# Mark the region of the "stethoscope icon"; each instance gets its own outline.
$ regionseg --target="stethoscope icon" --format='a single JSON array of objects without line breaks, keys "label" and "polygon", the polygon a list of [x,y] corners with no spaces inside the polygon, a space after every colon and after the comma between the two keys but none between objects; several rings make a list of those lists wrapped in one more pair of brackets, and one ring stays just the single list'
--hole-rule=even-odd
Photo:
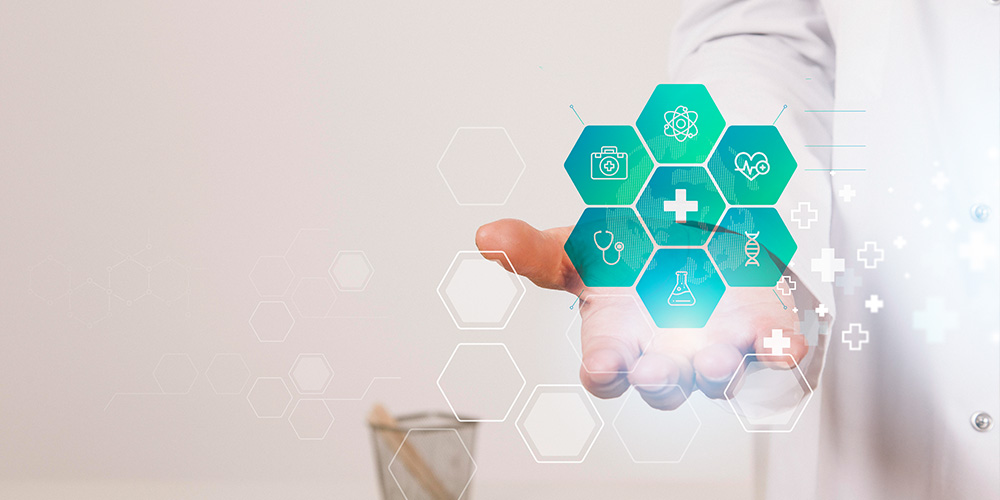
[{"label": "stethoscope icon", "polygon": [[[614,265],[619,262],[625,246],[623,242],[615,242],[615,235],[610,231],[598,231],[593,234],[594,242],[598,249],[601,250],[604,262],[609,265]],[[606,232],[610,237],[607,245],[601,245],[598,240],[599,235]],[[617,252],[617,256],[614,262],[609,261],[607,254],[607,251],[612,248],[612,245]]]}]

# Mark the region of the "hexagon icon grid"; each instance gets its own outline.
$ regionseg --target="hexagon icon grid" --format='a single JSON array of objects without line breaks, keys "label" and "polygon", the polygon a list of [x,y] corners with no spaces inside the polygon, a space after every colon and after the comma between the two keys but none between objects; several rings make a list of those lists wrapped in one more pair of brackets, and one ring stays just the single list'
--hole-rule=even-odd
[{"label": "hexagon icon grid", "polygon": [[542,384],[535,387],[527,402],[518,417],[516,424],[517,429],[536,462],[541,463],[582,463],[585,459],[604,426],[604,422],[583,387],[579,385]]},{"label": "hexagon icon grid", "polygon": [[[472,329],[497,330],[505,328],[524,295],[525,287],[520,276],[513,272],[509,272],[494,260],[502,260],[510,269],[514,269],[504,251],[460,251],[453,260],[448,270],[440,283],[437,291],[447,310],[458,328],[464,330]],[[490,256],[484,259],[483,254]]]},{"label": "hexagon icon grid", "polygon": [[487,343],[483,344],[463,343],[456,347],[437,380],[438,387],[455,416],[460,422],[504,422],[527,383],[505,344],[500,343]]},{"label": "hexagon icon grid", "polygon": [[708,163],[708,168],[724,196],[731,205],[775,205],[796,168],[796,162],[776,127],[769,125],[734,125],[727,129],[714,153]]},{"label": "hexagon icon grid", "polygon": [[724,294],[726,288],[715,267],[705,251],[699,248],[667,249],[657,250],[636,287],[637,292],[657,326],[661,328],[699,328],[704,327]]},{"label": "hexagon icon grid", "polygon": [[333,377],[334,373],[324,354],[320,353],[304,353],[298,355],[289,372],[290,377],[299,393],[304,394],[321,394],[326,391]]},{"label": "hexagon icon grid", "polygon": [[197,378],[198,371],[188,354],[180,353],[169,353],[163,355],[154,369],[154,377],[162,393],[166,394],[181,395],[189,393]]},{"label": "hexagon icon grid", "polygon": [[689,164],[704,163],[726,125],[725,121],[705,86],[698,84],[661,84],[656,86],[636,122],[636,126],[658,163],[675,164]]},{"label": "hexagon icon grid", "polygon": [[214,356],[206,370],[206,377],[214,392],[219,395],[236,395],[241,393],[250,377],[251,373],[242,355],[237,353],[219,353]]},{"label": "hexagon icon grid", "polygon": [[640,197],[636,206],[641,218],[648,228],[657,244],[663,246],[699,246],[706,243],[726,209],[726,203],[718,192],[706,169],[700,167],[660,167],[655,170],[652,177]]},{"label": "hexagon icon grid", "polygon": [[637,298],[631,295],[599,294],[589,294],[585,297],[581,298],[578,306],[581,314],[576,314],[565,331],[566,338],[585,371],[592,374],[607,373],[632,373],[635,369],[635,364],[627,372],[603,370],[595,366],[590,366],[583,360],[581,331],[582,325],[581,313],[586,308],[598,305],[602,308],[607,308],[614,311],[616,323],[620,328],[642,333],[636,335],[640,343],[640,352],[644,352],[652,341],[656,334]]},{"label": "hexagon icon grid", "polygon": [[[776,433],[791,432],[794,428],[811,398],[814,392],[791,354],[770,355],[746,354],[726,387],[725,396],[744,430],[751,433]],[[783,358],[790,360],[791,369],[771,369],[761,360],[776,361]]]},{"label": "hexagon icon grid", "polygon": [[374,272],[372,265],[364,251],[339,251],[329,269],[329,273],[338,289],[344,292],[357,292],[365,290]]},{"label": "hexagon icon grid", "polygon": [[281,301],[260,301],[251,316],[249,322],[252,329],[260,342],[282,342],[286,339],[294,324],[294,320],[286,304]]},{"label": "hexagon icon grid", "polygon": [[707,247],[709,252],[729,286],[734,287],[772,287],[777,284],[798,247],[776,209],[767,207],[734,207],[727,211]]},{"label": "hexagon icon grid", "polygon": [[653,164],[646,149],[633,127],[626,125],[593,125],[585,127],[564,164],[565,169],[584,201],[589,205],[629,205],[634,202],[653,168]]},{"label": "hexagon icon grid", "polygon": [[288,421],[299,440],[307,441],[312,440],[324,440],[334,421],[334,417],[325,401],[321,399],[300,399],[294,406],[288,417]]},{"label": "hexagon icon grid", "polygon": [[585,285],[589,287],[629,287],[633,285],[640,274],[654,248],[653,243],[634,210],[629,207],[593,207],[585,210],[564,245],[566,252]]},{"label": "hexagon icon grid", "polygon": [[[426,492],[426,487],[413,474],[410,463],[414,459],[406,457],[435,455],[442,458],[436,461],[430,461],[426,463],[432,474],[439,479],[441,491],[435,493],[434,498],[460,500],[468,489],[477,470],[477,466],[469,450],[456,428],[413,428],[408,430],[388,465],[387,470],[404,498],[408,500],[407,492]],[[413,498],[432,498],[423,496]]]},{"label": "hexagon icon grid", "polygon": [[283,379],[279,377],[257,377],[250,389],[246,397],[257,418],[281,418],[285,413],[293,398]]},{"label": "hexagon icon grid", "polygon": [[259,257],[250,273],[250,280],[260,296],[281,296],[285,294],[291,285],[294,277],[294,273],[283,256],[264,256]]},{"label": "hexagon icon grid", "polygon": [[[456,202],[463,206],[498,206],[506,203],[526,168],[524,161],[504,127],[460,127],[454,133],[436,167]],[[489,182],[482,181],[489,178]]]},{"label": "hexagon icon grid", "polygon": [[[612,426],[633,462],[638,463],[680,463],[703,424],[689,400],[673,411],[664,411],[653,409],[646,404],[634,388],[628,391],[620,408],[613,421]],[[680,386],[672,385],[678,390],[684,392]],[[665,386],[658,385],[654,388],[658,390]]]}]

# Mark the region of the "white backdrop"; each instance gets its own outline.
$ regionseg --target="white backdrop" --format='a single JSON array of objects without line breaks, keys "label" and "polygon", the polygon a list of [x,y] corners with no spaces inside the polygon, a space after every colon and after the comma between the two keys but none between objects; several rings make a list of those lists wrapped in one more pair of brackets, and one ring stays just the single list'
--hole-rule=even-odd
[{"label": "white backdrop", "polygon": [[[364,416],[378,400],[397,412],[448,409],[434,382],[458,342],[506,342],[528,383],[507,422],[480,427],[475,498],[599,498],[610,490],[618,498],[661,498],[666,494],[747,497],[751,486],[750,440],[734,418],[709,401],[694,400],[704,425],[681,465],[634,465],[609,426],[622,401],[597,401],[607,425],[584,464],[536,465],[512,423],[535,383],[577,383],[578,361],[562,334],[572,319],[572,296],[531,287],[503,332],[469,332],[456,329],[435,290],[457,251],[472,249],[477,225],[502,217],[520,217],[539,227],[572,224],[585,207],[561,166],[582,127],[570,103],[587,123],[632,124],[656,83],[665,82],[667,45],[676,7],[660,1],[617,5],[515,1],[474,6],[467,2],[410,3],[338,2],[48,2],[7,0],[0,10],[0,323],[0,497],[80,497],[374,498],[375,474]],[[284,254],[302,228],[321,228],[313,248],[330,260],[342,250],[364,250],[376,271],[364,292],[339,294],[328,319],[297,318],[285,343],[259,343],[248,321],[260,299],[249,277],[258,257]],[[328,403],[336,421],[323,441],[298,441],[287,419],[257,419],[246,399],[249,383],[239,395],[217,396],[205,373],[217,352],[242,354],[253,377],[285,377],[299,353],[324,353],[336,374],[324,397],[364,399]],[[461,126],[504,126],[528,166],[505,207],[459,207],[434,167],[450,139]],[[167,352],[188,355],[198,375],[186,395],[162,395],[153,369]],[[634,408],[658,432],[651,409]]]}]

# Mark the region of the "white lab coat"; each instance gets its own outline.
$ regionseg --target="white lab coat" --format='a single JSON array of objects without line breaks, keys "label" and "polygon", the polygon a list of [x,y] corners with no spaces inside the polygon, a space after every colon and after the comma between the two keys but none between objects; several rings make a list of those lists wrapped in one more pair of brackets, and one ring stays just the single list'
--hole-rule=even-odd
[{"label": "white lab coat", "polygon": [[[1000,204],[1000,6],[986,0],[690,0],[674,33],[672,81],[706,83],[729,123],[768,124],[788,104],[777,125],[800,165],[778,207],[800,246],[791,269],[802,286],[835,311],[830,334],[803,364],[819,391],[793,433],[768,436],[758,442],[759,496],[771,499],[921,499],[1000,499],[1000,425],[981,433],[969,421],[976,411],[1000,418],[1000,287],[998,263]],[[823,247],[832,247],[861,284],[832,286],[810,269]],[[791,220],[791,211],[804,200],[819,212],[819,220],[806,230]],[[854,322],[869,332],[869,342],[852,352],[840,334]],[[867,269],[856,253],[871,241],[884,251],[884,260]],[[874,293],[885,305],[874,314],[864,304]],[[976,206],[993,210],[984,223],[974,215]],[[832,109],[864,112],[812,113]],[[807,147],[851,144],[864,147]],[[865,171],[809,171],[829,168]]]}]

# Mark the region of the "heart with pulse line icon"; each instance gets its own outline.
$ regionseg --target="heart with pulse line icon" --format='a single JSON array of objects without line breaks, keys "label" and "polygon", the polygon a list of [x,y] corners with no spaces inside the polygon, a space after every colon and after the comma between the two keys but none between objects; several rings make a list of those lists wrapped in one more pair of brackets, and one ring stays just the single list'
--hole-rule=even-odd
[{"label": "heart with pulse line icon", "polygon": [[770,165],[767,156],[761,152],[757,152],[752,155],[746,152],[740,152],[735,159],[736,170],[745,176],[748,180],[752,181],[758,176],[767,174],[770,169]]}]

